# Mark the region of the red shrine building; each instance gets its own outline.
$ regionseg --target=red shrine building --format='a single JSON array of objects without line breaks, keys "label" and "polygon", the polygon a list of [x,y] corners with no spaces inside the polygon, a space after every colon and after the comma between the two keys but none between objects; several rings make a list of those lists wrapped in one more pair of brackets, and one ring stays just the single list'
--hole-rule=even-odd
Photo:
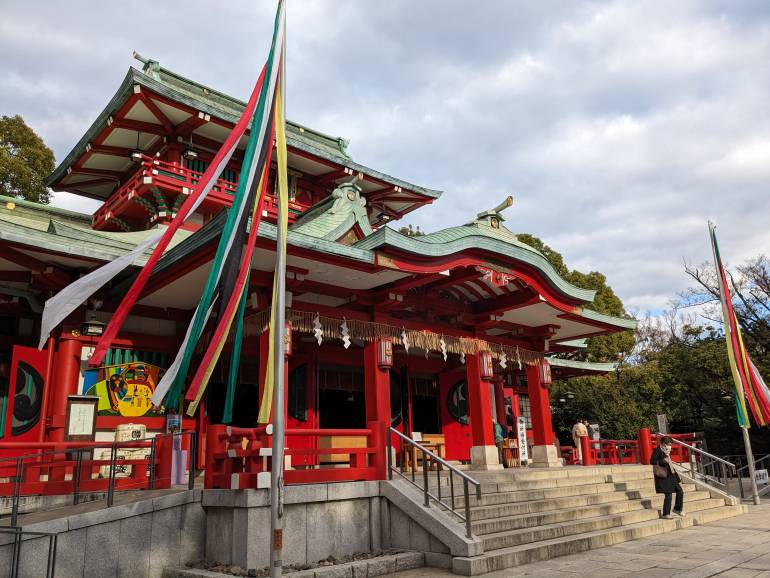
[{"label": "red shrine building", "polygon": [[[286,316],[292,331],[286,364],[287,427],[316,433],[289,439],[287,447],[336,447],[335,435],[317,435],[318,430],[355,429],[383,423],[434,445],[446,459],[467,462],[478,469],[500,467],[494,441],[494,421],[510,426],[521,415],[526,417],[534,466],[561,465],[551,421],[549,389],[552,378],[611,368],[552,357],[582,347],[586,338],[634,328],[634,321],[602,315],[590,309],[595,292],[575,287],[562,278],[541,253],[522,242],[505,225],[503,211],[512,201],[467,217],[467,223],[422,235],[404,235],[391,223],[440,199],[441,192],[403,181],[356,162],[347,150],[348,142],[289,122],[287,127],[290,185]],[[99,334],[139,269],[126,270],[58,327],[43,350],[36,349],[43,303],[74,279],[129,251],[153,230],[169,223],[240,116],[245,103],[182,77],[148,59],[141,70],[132,67],[104,109],[49,178],[48,186],[103,202],[92,216],[3,197],[0,203],[0,396],[2,407],[1,441],[64,441],[70,396],[97,396],[96,441],[112,440],[120,424],[142,424],[149,435],[166,430],[168,417],[182,409],[151,405],[154,386],[177,352],[207,276],[227,209],[237,185],[244,141],[204,202],[176,235],[100,368],[89,369],[87,361]],[[277,214],[274,196],[266,197],[253,261],[233,425],[255,427],[266,365]],[[229,354],[226,349],[195,417],[182,419],[182,429],[203,432],[222,421]],[[290,466],[299,469],[334,463],[337,456],[295,455]]]}]

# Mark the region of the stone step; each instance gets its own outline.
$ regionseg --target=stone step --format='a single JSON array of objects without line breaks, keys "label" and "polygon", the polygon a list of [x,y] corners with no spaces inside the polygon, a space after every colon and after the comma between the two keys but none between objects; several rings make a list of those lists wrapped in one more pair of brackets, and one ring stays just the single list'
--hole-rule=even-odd
[{"label": "stone step", "polygon": [[[506,516],[537,513],[541,512],[609,503],[630,500],[624,492],[607,492],[530,501],[504,501],[487,505],[474,505],[471,501],[472,519],[477,520]],[[498,496],[504,496],[504,494],[482,496],[484,498]],[[459,501],[459,506],[463,505],[464,501]]]},{"label": "stone step", "polygon": [[[641,499],[649,497],[656,494],[654,483],[652,484],[642,486],[637,489],[625,489],[625,483],[621,484],[616,484],[616,489],[619,491],[624,491],[630,499]],[[696,487],[695,484],[689,483],[682,483],[681,485],[685,493],[685,494],[696,491]]]},{"label": "stone step", "polygon": [[[485,552],[526,544],[540,542],[560,537],[583,534],[605,529],[659,519],[659,511],[638,507],[634,509],[579,519],[540,525],[535,527],[504,531],[480,535],[484,545]],[[629,509],[629,504],[614,504],[603,508],[624,506]]]},{"label": "stone step", "polygon": [[643,469],[637,469],[609,474],[608,481],[617,482],[622,482],[646,479],[653,480],[654,482],[654,475],[651,466],[648,466]]},{"label": "stone step", "polygon": [[533,490],[503,490],[499,492],[487,492],[482,494],[482,504],[488,504],[501,503],[501,501],[533,501],[583,495],[590,495],[602,493],[608,493],[618,491],[613,483],[603,483],[601,484],[590,484]]},{"label": "stone step", "polygon": [[515,468],[499,470],[483,471],[472,470],[469,474],[480,480],[504,478],[515,481],[527,481],[542,479],[574,477],[579,477],[589,475],[599,475],[606,476],[618,473],[643,472],[651,472],[651,466],[633,465],[618,466],[570,466],[559,468]]},{"label": "stone step", "polygon": [[741,514],[746,511],[746,506],[721,506],[687,514],[682,518],[669,520],[655,519],[597,530],[575,535],[561,535],[547,540],[503,548],[486,552],[480,556],[470,557],[453,557],[453,573],[469,576],[510,568],[533,562],[540,561],[654,535],[660,534]]}]

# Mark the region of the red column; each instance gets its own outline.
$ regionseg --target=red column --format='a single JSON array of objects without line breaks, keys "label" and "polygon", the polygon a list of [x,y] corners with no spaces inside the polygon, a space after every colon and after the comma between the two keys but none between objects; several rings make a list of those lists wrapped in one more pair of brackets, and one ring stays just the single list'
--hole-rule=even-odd
[{"label": "red column", "polygon": [[528,390],[531,408],[533,436],[535,445],[552,445],[554,440],[550,404],[549,390],[540,384],[540,369],[538,365],[527,365],[527,374]]},{"label": "red column", "polygon": [[540,371],[540,365],[527,365],[527,377],[529,398],[530,398],[534,444],[532,462],[534,467],[555,467],[563,465],[558,450],[554,444],[554,439],[550,405],[550,391],[541,384]]},{"label": "red column", "polygon": [[389,435],[388,427],[391,421],[389,368],[380,369],[378,362],[378,351],[380,342],[376,340],[371,342],[366,342],[364,346],[365,398],[367,429],[373,430],[372,441],[376,444],[377,450],[374,461],[378,479],[387,479],[387,454],[386,441]]},{"label": "red column", "polygon": [[641,428],[638,435],[639,455],[640,463],[645,465],[649,464],[652,456],[653,450],[652,437],[650,428]]},{"label": "red column", "polygon": [[55,358],[54,378],[52,383],[50,412],[51,418],[51,426],[49,437],[50,441],[64,441],[65,433],[65,422],[68,396],[77,394],[80,372],[82,343],[75,339],[63,339],[59,341],[58,348]]},{"label": "red column", "polygon": [[504,390],[502,380],[497,379],[494,383],[496,416],[498,423],[507,427],[505,409]]},{"label": "red column", "polygon": [[579,440],[581,447],[582,458],[582,462],[584,466],[589,466],[596,465],[596,459],[595,461],[591,445],[591,441],[588,436],[581,436]]},{"label": "red column", "polygon": [[466,365],[469,415],[473,441],[471,451],[471,461],[474,468],[481,469],[500,468],[499,459],[497,448],[494,443],[494,429],[492,415],[492,408],[489,383],[481,379],[481,371],[479,354],[467,354],[466,359]]}]

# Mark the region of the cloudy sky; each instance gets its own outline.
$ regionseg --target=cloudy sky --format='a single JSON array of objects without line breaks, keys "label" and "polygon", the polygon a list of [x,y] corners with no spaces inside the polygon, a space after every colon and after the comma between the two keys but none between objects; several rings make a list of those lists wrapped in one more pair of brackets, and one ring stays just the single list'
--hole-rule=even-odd
[{"label": "cloudy sky", "polygon": [[[770,229],[770,4],[764,0],[603,2],[412,0],[288,0],[288,116],[295,121],[352,140],[349,149],[356,160],[409,181],[446,191],[439,201],[405,220],[426,230],[461,223],[513,193],[517,204],[506,213],[511,230],[536,234],[564,254],[570,267],[604,272],[629,309],[639,312],[662,309],[687,283],[681,262],[708,259],[706,219],[717,220],[723,253],[731,264],[768,250]],[[22,114],[62,159],[112,96],[132,62],[132,50],[160,61],[167,68],[245,100],[266,54],[275,6],[273,0],[229,1],[28,1],[1,0],[3,17],[0,21],[0,114]],[[92,212],[94,203],[58,194],[55,204]]]}]

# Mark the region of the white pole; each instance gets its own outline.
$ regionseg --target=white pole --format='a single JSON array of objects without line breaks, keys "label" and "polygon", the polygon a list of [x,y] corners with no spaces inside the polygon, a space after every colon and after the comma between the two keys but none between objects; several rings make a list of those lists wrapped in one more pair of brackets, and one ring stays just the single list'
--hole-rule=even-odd
[{"label": "white pole", "polygon": [[[753,500],[754,505],[760,505],[760,498],[755,476],[755,466],[748,429],[745,427],[741,427],[747,460]],[[739,477],[739,483],[743,483],[742,482]]]},{"label": "white pole", "polygon": [[[279,207],[279,220],[277,230],[276,261],[274,290],[276,291],[276,316],[273,329],[274,349],[274,360],[273,422],[274,426],[271,469],[271,491],[270,495],[271,511],[271,533],[270,574],[271,578],[280,578],[282,574],[283,511],[284,483],[283,478],[285,439],[284,403],[285,307],[286,242],[281,221],[281,215],[288,207]],[[280,69],[281,96],[283,100],[285,93],[285,17],[284,20],[284,38]],[[285,117],[281,117],[276,122],[285,123]]]}]

